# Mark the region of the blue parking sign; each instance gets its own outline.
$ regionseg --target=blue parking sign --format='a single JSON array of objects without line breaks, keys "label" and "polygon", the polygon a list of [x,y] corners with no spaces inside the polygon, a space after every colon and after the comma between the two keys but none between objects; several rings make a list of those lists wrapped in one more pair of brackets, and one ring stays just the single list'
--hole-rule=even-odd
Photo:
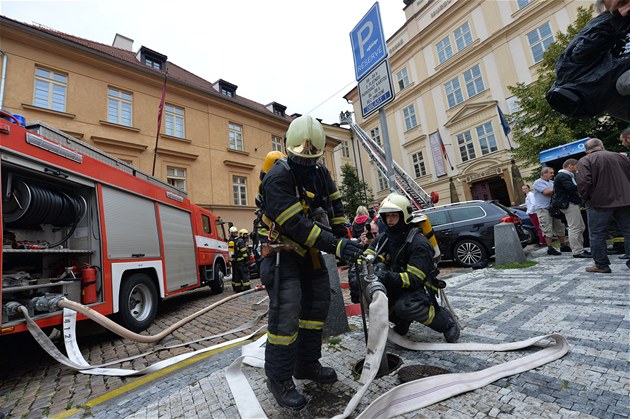
[{"label": "blue parking sign", "polygon": [[356,80],[358,81],[385,58],[387,57],[387,48],[382,26],[380,14],[379,3],[376,2],[350,33],[351,42],[355,67]]}]

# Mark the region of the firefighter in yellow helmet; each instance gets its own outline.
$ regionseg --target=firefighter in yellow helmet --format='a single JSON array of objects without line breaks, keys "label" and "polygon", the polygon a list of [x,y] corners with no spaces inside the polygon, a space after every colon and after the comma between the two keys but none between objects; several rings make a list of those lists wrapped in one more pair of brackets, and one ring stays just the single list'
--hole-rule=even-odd
[{"label": "firefighter in yellow helmet", "polygon": [[261,207],[262,213],[258,228],[263,256],[260,268],[260,277],[270,296],[269,320],[265,356],[265,370],[268,386],[279,405],[300,410],[306,403],[306,398],[296,390],[292,377],[312,380],[319,383],[333,383],[338,379],[334,370],[320,364],[323,326],[330,306],[330,289],[328,272],[320,251],[333,254],[351,264],[360,254],[363,247],[348,238],[340,194],[327,169],[316,162],[324,152],[326,138],[322,125],[311,116],[301,116],[292,121],[285,136],[288,159],[278,159],[265,175],[260,189],[262,194]]},{"label": "firefighter in yellow helmet", "polygon": [[246,239],[242,237],[243,228],[239,233],[238,227],[233,226],[229,228],[230,236],[230,240],[228,243],[228,252],[230,257],[232,268],[232,287],[234,292],[241,292],[251,288],[248,265],[249,257]]},{"label": "firefighter in yellow helmet", "polygon": [[374,272],[386,288],[390,307],[390,319],[395,325],[394,330],[402,336],[407,333],[412,321],[416,321],[444,334],[446,341],[452,343],[459,339],[460,330],[449,311],[437,304],[436,295],[440,288],[445,285],[443,281],[438,281],[435,259],[435,250],[429,241],[422,233],[422,227],[419,223],[423,220],[423,216],[414,216],[409,199],[397,193],[390,193],[380,205],[379,214],[387,228],[370,246],[365,253],[375,255],[378,262],[375,266]]}]

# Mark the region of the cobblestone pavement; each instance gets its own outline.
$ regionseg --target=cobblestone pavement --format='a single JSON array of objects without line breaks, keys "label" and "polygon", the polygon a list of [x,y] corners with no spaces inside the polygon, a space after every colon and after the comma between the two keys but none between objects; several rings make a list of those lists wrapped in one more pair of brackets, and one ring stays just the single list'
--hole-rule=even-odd
[{"label": "cobblestone pavement", "polygon": [[[558,333],[566,337],[571,351],[561,359],[524,373],[501,379],[481,389],[457,396],[403,417],[518,417],[627,417],[630,413],[630,312],[630,272],[624,262],[611,255],[613,274],[590,274],[583,270],[593,261],[572,258],[567,254],[556,257],[546,256],[543,249],[534,253],[536,265],[525,269],[505,270],[490,268],[453,276],[443,270],[443,276],[448,278],[449,299],[464,326],[460,341],[498,343],[520,340],[543,334]],[[3,381],[0,390],[0,411],[16,417],[68,414],[101,418],[210,417],[238,417],[237,409],[225,379],[225,369],[241,352],[237,347],[215,354],[188,366],[142,378],[87,377],[50,362],[44,367],[21,376],[5,375],[6,368],[12,369],[3,349],[1,362]],[[263,371],[250,367],[243,370],[269,418],[300,418],[330,417],[341,412],[360,386],[351,369],[364,357],[365,347],[360,316],[350,317],[350,331],[324,344],[322,363],[336,368],[340,381],[326,386],[298,380],[298,387],[309,399],[309,405],[298,413],[279,408],[267,390]],[[387,353],[399,355],[404,366],[420,364],[444,368],[452,372],[475,371],[531,353],[531,349],[505,353],[467,352],[412,352],[388,343]],[[171,338],[175,343],[226,330],[224,323],[238,324],[253,318],[252,303],[259,301],[263,294],[255,293],[221,306],[208,317]],[[142,344],[127,345],[110,336],[89,338],[80,347],[103,346],[101,358],[87,360],[96,363],[147,350]],[[373,382],[355,414],[384,392],[399,384],[397,370]],[[414,322],[407,337],[418,341],[443,342],[442,336]],[[167,306],[150,332],[154,333],[176,320],[188,314]],[[159,353],[121,366],[139,368],[168,356]],[[209,304],[207,293],[197,301]]]}]

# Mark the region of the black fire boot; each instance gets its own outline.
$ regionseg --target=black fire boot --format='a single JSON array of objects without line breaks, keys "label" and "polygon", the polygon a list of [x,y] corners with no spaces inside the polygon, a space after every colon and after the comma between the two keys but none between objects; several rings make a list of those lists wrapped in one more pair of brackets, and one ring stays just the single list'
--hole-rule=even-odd
[{"label": "black fire boot", "polygon": [[411,321],[407,320],[396,320],[395,325],[393,329],[395,332],[402,336],[404,336],[408,333],[411,323]]},{"label": "black fire boot", "polygon": [[274,380],[268,378],[267,382],[267,386],[280,406],[297,410],[301,409],[305,406],[307,402],[306,398],[297,391],[292,378],[284,381]]},{"label": "black fire boot", "polygon": [[457,323],[453,319],[451,314],[445,310],[449,317],[446,329],[444,332],[444,337],[448,343],[456,343],[460,336],[460,329]]},{"label": "black fire boot", "polygon": [[320,383],[327,384],[337,382],[337,377],[336,372],[331,368],[322,366],[319,361],[305,363],[297,361],[296,363],[293,376],[297,379],[308,379]]}]

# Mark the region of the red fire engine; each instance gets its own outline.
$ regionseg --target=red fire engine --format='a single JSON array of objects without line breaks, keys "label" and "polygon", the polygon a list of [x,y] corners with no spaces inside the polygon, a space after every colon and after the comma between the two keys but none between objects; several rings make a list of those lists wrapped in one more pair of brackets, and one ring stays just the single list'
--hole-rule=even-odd
[{"label": "red fire engine", "polygon": [[223,278],[228,272],[227,244],[223,222],[211,212],[192,203],[181,191],[142,172],[130,165],[43,123],[28,124],[25,129],[10,115],[2,113],[0,121],[0,163],[2,187],[2,233],[1,284],[2,325],[0,335],[26,331],[24,316],[16,307],[23,306],[42,328],[62,324],[61,309],[44,308],[36,302],[43,297],[64,296],[106,315],[114,314],[119,323],[136,332],[147,328],[153,320],[160,300],[207,284],[215,294],[224,290]]}]

